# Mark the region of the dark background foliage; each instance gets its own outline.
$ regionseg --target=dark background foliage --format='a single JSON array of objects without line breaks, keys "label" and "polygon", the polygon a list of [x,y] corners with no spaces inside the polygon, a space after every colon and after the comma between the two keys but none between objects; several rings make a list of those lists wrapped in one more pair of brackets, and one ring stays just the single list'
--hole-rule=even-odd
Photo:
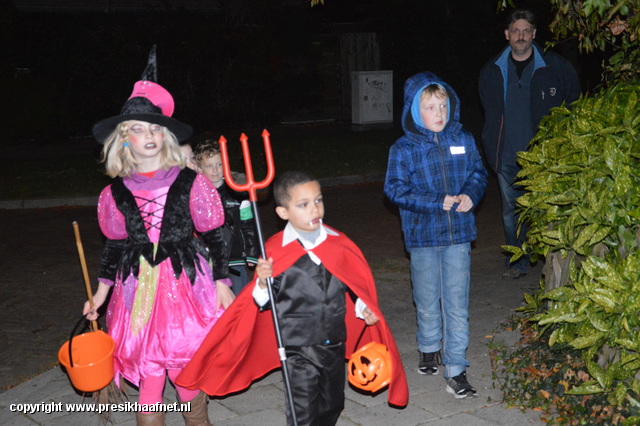
[{"label": "dark background foliage", "polygon": [[[92,123],[110,115],[116,115],[142,73],[151,44],[158,45],[159,82],[171,91],[176,101],[176,116],[202,130],[215,130],[241,126],[266,126],[320,102],[327,83],[318,83],[316,65],[323,52],[314,49],[321,34],[347,32],[375,32],[380,46],[381,69],[394,70],[395,113],[401,112],[403,81],[411,75],[424,70],[433,71],[452,84],[462,98],[464,108],[477,108],[477,77],[482,64],[505,45],[501,20],[494,0],[440,0],[426,1],[404,0],[325,0],[325,5],[311,8],[306,1],[271,0],[267,1],[241,0],[212,2],[216,7],[209,11],[172,8],[169,0],[164,10],[156,8],[138,12],[85,13],[65,11],[27,12],[15,9],[9,0],[0,0],[0,47],[4,52],[0,69],[1,116],[4,124],[2,144],[27,139],[50,141],[88,135]],[[548,40],[549,7],[547,1],[523,2],[540,14],[538,41]]]}]

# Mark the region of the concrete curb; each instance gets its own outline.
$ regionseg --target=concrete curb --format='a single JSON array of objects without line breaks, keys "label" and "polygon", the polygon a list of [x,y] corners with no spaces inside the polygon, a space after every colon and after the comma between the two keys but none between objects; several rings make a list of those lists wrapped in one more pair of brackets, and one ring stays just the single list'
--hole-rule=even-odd
[{"label": "concrete curb", "polygon": [[[14,200],[0,200],[0,210],[33,209],[38,209],[62,207],[97,206],[98,196],[80,197],[54,198]],[[321,186],[327,188],[331,187],[365,183],[383,182],[385,175],[383,172],[378,174],[356,175],[336,177],[324,178],[319,179]],[[266,190],[258,191],[259,192],[266,192]]]},{"label": "concrete curb", "polygon": [[58,198],[29,199],[21,200],[0,200],[0,209],[8,210],[13,209],[37,209],[74,206],[97,206],[98,196],[93,196],[91,197],[80,197]]}]

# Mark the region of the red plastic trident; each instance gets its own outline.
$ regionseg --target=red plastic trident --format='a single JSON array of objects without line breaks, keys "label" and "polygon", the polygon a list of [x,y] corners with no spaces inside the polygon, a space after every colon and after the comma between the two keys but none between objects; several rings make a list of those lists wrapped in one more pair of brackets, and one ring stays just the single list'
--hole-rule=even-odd
[{"label": "red plastic trident", "polygon": [[[266,129],[262,131],[262,136],[264,143],[265,155],[267,166],[267,176],[263,181],[255,183],[248,143],[248,138],[243,132],[240,137],[244,161],[246,178],[247,182],[241,185],[236,183],[233,179],[230,168],[227,146],[227,140],[221,135],[219,142],[222,160],[224,177],[229,187],[236,191],[243,192],[248,191],[256,224],[256,228],[260,246],[262,258],[267,259],[264,243],[257,203],[257,195],[256,190],[264,188],[270,185],[273,180],[275,173],[275,169],[271,147],[270,139],[270,135]],[[267,286],[278,347],[278,351],[282,367],[283,376],[288,403],[293,424],[297,426],[297,422],[286,360],[287,359],[280,328],[272,285],[274,280],[271,278],[267,280]]]},{"label": "red plastic trident", "polygon": [[255,182],[248,144],[248,138],[243,132],[239,138],[241,142],[247,182],[242,185],[237,184],[233,179],[230,169],[229,164],[228,150],[226,145],[227,141],[223,136],[220,137],[219,142],[223,164],[223,171],[225,179],[228,185],[233,189],[240,192],[249,191],[250,202],[257,202],[257,197],[256,190],[264,188],[270,185],[273,180],[275,174],[275,170],[270,141],[270,135],[266,129],[261,133],[264,143],[265,154],[267,166],[267,176],[262,182]]}]

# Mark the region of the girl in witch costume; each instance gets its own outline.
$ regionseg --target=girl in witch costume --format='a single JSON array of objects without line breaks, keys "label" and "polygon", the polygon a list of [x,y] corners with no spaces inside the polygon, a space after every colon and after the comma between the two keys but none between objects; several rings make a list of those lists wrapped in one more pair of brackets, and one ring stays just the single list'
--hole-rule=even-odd
[{"label": "girl in witch costume", "polygon": [[[215,186],[204,176],[186,167],[178,143],[192,135],[191,127],[172,118],[174,102],[171,94],[155,82],[155,52],[152,51],[148,67],[118,116],[107,118],[94,125],[93,134],[98,141],[104,144],[102,155],[108,175],[116,179],[99,194],[98,218],[101,229],[107,239],[101,261],[98,290],[95,294],[93,310],[86,302],[84,312],[90,320],[97,318],[97,310],[112,292],[106,315],[108,331],[115,341],[114,366],[116,378],[121,376],[139,387],[139,403],[143,408],[162,402],[166,374],[173,381],[189,361],[210,329],[234,299],[227,273],[225,244],[218,229],[224,222],[224,210]],[[191,402],[191,411],[182,413],[187,425],[210,425],[207,414],[207,397],[204,393],[176,386],[179,402]],[[164,412],[136,412],[137,424],[164,424]],[[194,230],[202,234],[202,241],[194,236]]]}]

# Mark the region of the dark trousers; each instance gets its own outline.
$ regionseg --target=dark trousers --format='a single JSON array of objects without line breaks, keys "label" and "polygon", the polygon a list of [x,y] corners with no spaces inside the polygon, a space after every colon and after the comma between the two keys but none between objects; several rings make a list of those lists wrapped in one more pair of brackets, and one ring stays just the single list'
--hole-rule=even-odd
[{"label": "dark trousers", "polygon": [[[298,425],[312,425],[316,426],[335,425],[344,407],[345,367],[345,350],[344,343],[337,344],[294,347],[286,347],[287,363]],[[287,424],[292,425],[289,408],[287,403]]]},{"label": "dark trousers", "polygon": [[229,267],[229,277],[232,283],[232,289],[233,293],[237,296],[240,292],[247,284],[250,279],[249,279],[245,265],[235,265]]},{"label": "dark trousers", "polygon": [[[516,166],[511,167],[504,167],[498,174],[498,180],[501,197],[502,207],[503,226],[504,228],[506,245],[521,247],[526,238],[527,227],[524,223],[518,233],[518,222],[519,216],[516,205],[516,199],[525,194],[524,189],[515,183],[517,174],[520,169]],[[509,260],[511,256],[510,253],[506,258],[505,262],[507,268],[514,267],[526,273],[528,261],[527,257],[522,257],[512,265]]]}]

